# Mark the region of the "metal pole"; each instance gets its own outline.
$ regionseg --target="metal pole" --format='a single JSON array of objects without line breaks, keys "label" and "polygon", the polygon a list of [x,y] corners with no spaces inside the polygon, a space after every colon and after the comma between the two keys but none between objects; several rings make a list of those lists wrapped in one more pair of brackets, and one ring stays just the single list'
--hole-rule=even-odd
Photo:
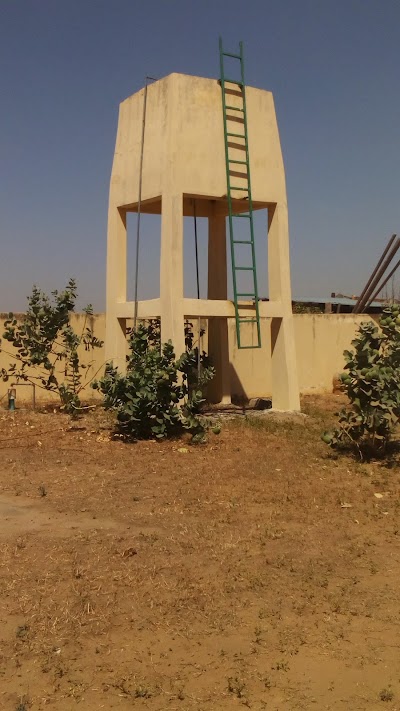
[{"label": "metal pole", "polygon": [[385,257],[397,235],[393,234],[388,243],[373,272],[367,282],[353,309],[353,313],[359,313],[359,307],[369,287]]},{"label": "metal pole", "polygon": [[195,247],[196,274],[197,292],[197,299],[200,299],[199,273],[198,247],[197,223],[196,208],[196,202],[197,201],[193,200],[193,205],[194,225]]},{"label": "metal pole", "polygon": [[361,313],[364,309],[369,299],[376,289],[379,282],[385,273],[387,268],[389,267],[393,259],[399,248],[400,244],[400,238],[397,238],[394,243],[387,256],[380,268],[377,272],[375,278],[370,285],[365,294],[363,298],[359,303],[357,313]]},{"label": "metal pole", "polygon": [[143,163],[145,128],[146,116],[148,81],[156,81],[156,79],[148,76],[145,79],[142,125],[141,146],[139,176],[138,198],[137,217],[136,242],[135,274],[134,291],[134,331],[136,330],[138,309],[138,278],[139,256],[140,234],[141,203],[142,197],[142,185]]},{"label": "metal pole", "polygon": [[[195,241],[195,250],[196,272],[197,295],[197,299],[200,299],[199,271],[198,248],[197,222],[196,209],[196,202],[197,201],[193,200],[194,229]],[[200,379],[201,361],[200,347],[201,349],[201,319],[199,316],[198,321],[198,357],[197,361],[198,383]]]},{"label": "metal pole", "polygon": [[394,274],[397,270],[400,265],[400,261],[399,259],[395,266],[388,275],[383,282],[379,287],[373,296],[368,302],[366,306],[367,309],[383,289],[386,285],[389,280]]}]

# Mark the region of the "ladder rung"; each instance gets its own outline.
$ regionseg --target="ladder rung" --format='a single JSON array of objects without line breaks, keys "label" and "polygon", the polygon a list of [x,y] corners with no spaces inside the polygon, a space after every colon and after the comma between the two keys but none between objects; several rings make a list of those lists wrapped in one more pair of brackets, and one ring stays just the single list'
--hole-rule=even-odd
[{"label": "ladder rung", "polygon": [[232,213],[232,217],[245,218],[251,219],[251,215],[246,213]]},{"label": "ladder rung", "polygon": [[234,186],[230,185],[232,186],[230,186],[231,190],[236,190],[241,191],[248,192],[248,188],[246,188]]},{"label": "ladder rung", "polygon": [[233,110],[241,112],[244,112],[244,109],[242,108],[237,107],[229,105],[226,105],[226,109],[229,110]]},{"label": "ladder rung", "polygon": [[243,82],[235,80],[225,77],[223,77],[222,80],[223,83],[230,83],[235,84],[242,87],[244,86]]},{"label": "ladder rung", "polygon": [[261,348],[261,343],[259,342],[258,341],[257,345],[251,345],[245,346],[238,344],[239,349],[248,349]]},{"label": "ladder rung", "polygon": [[252,243],[251,241],[247,240],[233,240],[233,244],[247,244],[251,245]]},{"label": "ladder rung", "polygon": [[241,55],[226,52],[222,52],[223,56],[226,56],[238,59],[240,60],[241,59]]},{"label": "ladder rung", "polygon": [[246,135],[242,134],[233,133],[231,132],[227,132],[226,135],[229,136],[236,137],[244,139],[246,139]]},{"label": "ladder rung", "polygon": [[228,157],[228,162],[231,163],[246,165],[247,165],[247,161],[237,160],[229,159]]},{"label": "ladder rung", "polygon": [[252,297],[254,300],[256,296],[254,293],[255,292],[249,293],[243,293],[237,292],[237,296],[241,296]]},{"label": "ladder rung", "polygon": [[235,266],[235,270],[238,271],[255,271],[254,267],[247,267]]},{"label": "ladder rung", "polygon": [[239,323],[257,323],[257,319],[253,318],[251,319],[238,319]]}]

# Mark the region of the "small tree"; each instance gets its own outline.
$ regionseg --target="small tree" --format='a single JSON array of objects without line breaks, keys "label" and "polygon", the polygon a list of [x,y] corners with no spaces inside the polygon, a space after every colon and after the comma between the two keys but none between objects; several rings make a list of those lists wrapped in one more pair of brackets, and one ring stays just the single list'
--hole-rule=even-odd
[{"label": "small tree", "polygon": [[398,304],[384,309],[380,322],[380,330],[370,322],[361,325],[356,338],[351,342],[355,350],[343,352],[346,362],[345,371],[341,376],[342,385],[350,401],[350,407],[344,409],[338,414],[339,420],[337,430],[324,433],[323,440],[332,446],[347,445],[355,446],[361,454],[365,451],[373,453],[384,453],[400,418],[400,312]]},{"label": "small tree", "polygon": [[200,440],[204,437],[206,423],[199,415],[203,401],[203,386],[214,377],[214,370],[205,352],[199,354],[198,348],[194,346],[191,324],[187,324],[185,333],[186,339],[186,351],[177,361],[171,342],[161,344],[159,321],[152,321],[147,325],[140,324],[137,329],[130,333],[126,373],[122,376],[112,364],[107,364],[105,376],[91,386],[103,392],[105,409],[115,409],[117,421],[117,431],[126,437],[135,439],[160,438],[181,434],[185,430],[191,432],[195,439]]},{"label": "small tree", "polygon": [[28,298],[28,309],[20,321],[11,313],[5,323],[4,339],[12,344],[16,352],[12,353],[4,350],[0,340],[0,348],[15,360],[8,369],[2,369],[1,376],[5,382],[11,377],[17,382],[28,382],[59,395],[63,408],[71,414],[76,413],[81,406],[80,393],[90,380],[83,382],[83,373],[91,368],[92,363],[84,364],[80,361],[79,350],[82,346],[87,351],[93,351],[103,345],[101,341],[95,337],[89,318],[93,313],[91,304],[84,309],[85,317],[81,334],[76,334],[70,324],[70,314],[74,311],[77,294],[76,282],[71,278],[63,292],[53,291],[50,298],[35,286]]}]

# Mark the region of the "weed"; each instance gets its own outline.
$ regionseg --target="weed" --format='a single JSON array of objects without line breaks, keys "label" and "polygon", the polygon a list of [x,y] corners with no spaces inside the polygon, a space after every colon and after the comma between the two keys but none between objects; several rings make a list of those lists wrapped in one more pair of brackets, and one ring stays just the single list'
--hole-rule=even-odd
[{"label": "weed", "polygon": [[255,643],[257,644],[261,644],[262,640],[262,636],[261,638],[262,633],[262,629],[258,626],[256,626],[255,629],[254,633],[255,635]]},{"label": "weed", "polygon": [[264,534],[265,538],[272,540],[276,540],[281,539],[284,533],[283,530],[273,527],[266,526]]},{"label": "weed", "polygon": [[18,626],[16,630],[16,637],[19,639],[24,639],[27,637],[29,630],[29,626],[27,625],[20,625],[22,626]]},{"label": "weed", "polygon": [[285,671],[285,672],[289,671],[289,665],[287,662],[283,661],[279,661],[271,668],[277,671]]},{"label": "weed", "polygon": [[31,707],[31,703],[29,699],[25,696],[20,699],[20,700],[15,708],[15,711],[27,711]]},{"label": "weed", "polygon": [[42,497],[46,497],[47,495],[47,491],[46,487],[42,484],[38,487],[39,496]]},{"label": "weed", "polygon": [[233,694],[235,694],[238,698],[242,699],[244,696],[245,686],[245,682],[237,676],[233,677],[228,677],[228,691]]},{"label": "weed", "polygon": [[143,698],[148,699],[146,698],[151,698],[152,694],[151,693],[147,687],[139,686],[137,686],[133,694],[135,699],[136,698]]},{"label": "weed", "polygon": [[380,691],[379,695],[379,699],[384,702],[388,702],[393,700],[394,696],[393,690],[384,688]]},{"label": "weed", "polygon": [[124,696],[136,699],[142,698],[143,699],[148,699],[152,697],[152,693],[147,686],[139,685],[132,691],[129,689],[126,678],[122,678],[119,682],[113,685],[117,689],[121,692]]}]

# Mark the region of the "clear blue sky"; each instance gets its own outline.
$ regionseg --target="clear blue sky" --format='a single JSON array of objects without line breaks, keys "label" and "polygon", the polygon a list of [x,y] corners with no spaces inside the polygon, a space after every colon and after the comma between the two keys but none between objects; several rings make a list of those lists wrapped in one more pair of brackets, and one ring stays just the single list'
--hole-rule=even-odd
[{"label": "clear blue sky", "polygon": [[[78,279],[81,302],[92,302],[96,310],[104,309],[107,200],[119,102],[142,87],[145,75],[161,77],[173,72],[218,77],[218,34],[222,34],[227,49],[244,40],[247,83],[274,92],[286,169],[289,205],[293,291],[295,296],[329,295],[331,291],[358,292],[392,232],[400,232],[400,102],[399,79],[400,55],[400,0],[179,0],[0,0],[0,311],[22,309],[33,282],[45,289],[61,288],[72,274]],[[144,225],[140,295],[144,299],[158,292],[157,220],[148,218]],[[188,241],[186,279],[188,293],[194,292],[191,225],[187,225]],[[205,231],[200,225],[202,281],[204,285]],[[263,234],[258,234],[259,254],[264,254]]]}]

